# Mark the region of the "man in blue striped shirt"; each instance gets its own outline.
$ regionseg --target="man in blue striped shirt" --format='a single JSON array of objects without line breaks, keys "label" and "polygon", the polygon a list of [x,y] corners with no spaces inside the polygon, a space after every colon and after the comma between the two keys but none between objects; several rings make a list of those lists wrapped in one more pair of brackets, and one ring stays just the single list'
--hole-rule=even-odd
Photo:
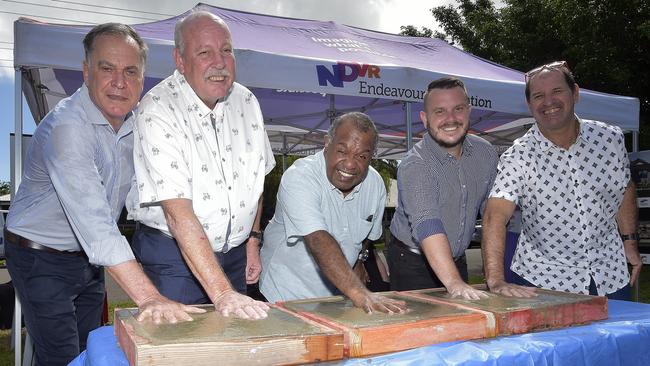
[{"label": "man in blue striped shirt", "polygon": [[143,87],[147,46],[132,28],[124,24],[108,23],[93,28],[84,39],[86,57],[83,64],[84,84],[71,96],[63,100],[41,121],[34,134],[26,156],[23,179],[8,215],[5,233],[7,266],[23,308],[28,332],[34,341],[37,365],[66,365],[84,349],[89,331],[100,326],[104,294],[104,266],[140,308],[139,320],[151,317],[156,323],[164,319],[171,322],[191,319],[187,312],[202,312],[202,310],[170,301],[159,293],[137,263],[126,239],[121,234],[116,223],[122,210],[133,176],[133,144],[132,121],[128,116],[139,100]]},{"label": "man in blue striped shirt", "polygon": [[428,132],[421,141],[413,147],[398,167],[398,206],[390,227],[393,239],[389,247],[390,284],[392,290],[405,290],[440,287],[445,287],[452,296],[474,299],[486,296],[484,292],[475,289],[467,284],[468,277],[465,251],[469,245],[477,215],[487,197],[495,177],[498,157],[494,148],[486,141],[479,137],[467,134],[471,109],[468,94],[462,81],[456,78],[445,77],[431,82],[424,97],[424,111],[419,112],[421,119]]}]

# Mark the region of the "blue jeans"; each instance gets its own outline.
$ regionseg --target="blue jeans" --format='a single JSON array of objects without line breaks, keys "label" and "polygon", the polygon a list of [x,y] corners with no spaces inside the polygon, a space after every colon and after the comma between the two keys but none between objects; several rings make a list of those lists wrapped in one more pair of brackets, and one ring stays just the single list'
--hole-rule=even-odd
[{"label": "blue jeans", "polygon": [[8,269],[21,303],[28,332],[35,345],[36,365],[66,365],[85,349],[88,333],[100,326],[105,290],[103,268],[91,265],[86,257],[46,252],[22,247],[7,242],[5,249]]},{"label": "blue jeans", "polygon": [[[175,301],[186,304],[207,304],[212,302],[198,280],[193,274],[183,258],[176,240],[156,229],[139,224],[133,236],[132,245],[133,252],[144,271],[158,289],[161,294]],[[246,259],[246,252],[245,245],[243,244],[230,250],[226,253],[214,253],[218,261],[234,289],[240,293],[246,294],[246,281],[245,277]]]},{"label": "blue jeans", "polygon": [[[607,294],[606,297],[613,300],[620,300],[631,301],[631,292],[630,285],[628,284],[622,288],[613,293]],[[517,274],[512,272],[513,279],[511,282],[515,284],[532,287],[537,287]],[[596,286],[595,282],[593,278],[590,279],[589,295],[597,296],[598,295]]]}]

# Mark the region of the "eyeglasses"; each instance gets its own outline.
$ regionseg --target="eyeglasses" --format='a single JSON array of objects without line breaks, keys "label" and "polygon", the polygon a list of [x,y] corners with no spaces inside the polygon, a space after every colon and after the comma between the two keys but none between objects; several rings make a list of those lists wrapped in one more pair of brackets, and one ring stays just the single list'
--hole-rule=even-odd
[{"label": "eyeglasses", "polygon": [[529,71],[524,75],[526,83],[536,75],[540,73],[541,71],[546,70],[555,70],[563,68],[567,68],[568,70],[568,66],[566,61],[555,61],[535,68]]}]

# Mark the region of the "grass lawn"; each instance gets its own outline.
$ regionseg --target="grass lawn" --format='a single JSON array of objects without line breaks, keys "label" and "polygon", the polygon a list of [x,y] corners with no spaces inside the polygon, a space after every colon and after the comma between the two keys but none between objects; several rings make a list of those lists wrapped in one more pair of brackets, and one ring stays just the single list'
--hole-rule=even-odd
[{"label": "grass lawn", "polygon": [[[0,366],[13,366],[14,362],[14,353],[10,346],[11,342],[9,330],[0,330]],[[640,302],[646,303],[650,303],[650,266],[646,265],[643,269],[640,280]],[[113,320],[113,311],[115,307],[125,308],[126,307],[135,307],[134,303],[130,302],[122,302],[122,303],[109,304],[109,323],[112,324]],[[469,283],[474,284],[483,283],[484,279],[480,276],[470,276]]]}]

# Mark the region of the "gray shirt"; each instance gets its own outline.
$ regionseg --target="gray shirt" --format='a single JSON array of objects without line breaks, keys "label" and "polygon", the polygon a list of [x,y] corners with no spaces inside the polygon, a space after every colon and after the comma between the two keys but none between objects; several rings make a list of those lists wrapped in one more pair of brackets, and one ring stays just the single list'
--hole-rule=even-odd
[{"label": "gray shirt", "polygon": [[486,140],[473,135],[467,135],[463,143],[460,159],[456,159],[440,146],[427,134],[424,139],[415,145],[399,165],[397,177],[398,193],[398,205],[390,227],[392,234],[408,246],[419,248],[421,241],[434,234],[445,234],[449,241],[453,257],[458,258],[463,255],[469,245],[477,216],[486,200],[495,177],[498,158],[496,151]]},{"label": "gray shirt", "polygon": [[283,174],[278,192],[275,214],[265,230],[264,243],[261,250],[262,270],[260,281],[260,290],[269,301],[289,300],[329,296],[340,293],[325,277],[306,247],[304,236],[320,230],[327,231],[338,243],[349,264],[354,264],[361,249],[362,243],[366,238],[377,240],[383,231],[381,225],[386,195],[386,191],[380,175],[370,167],[366,178],[346,196],[330,183],[327,177],[323,152],[321,151],[314,155],[299,159]]},{"label": "gray shirt", "polygon": [[134,174],[132,157],[133,139],[131,119],[126,120],[117,133],[90,99],[87,88],[85,84],[71,96],[59,102],[37,127],[27,152],[22,181],[7,217],[7,227],[9,231],[45,246],[62,251],[78,251],[83,249],[92,264],[112,266],[134,258],[128,243],[121,234],[116,224],[122,210]]}]

